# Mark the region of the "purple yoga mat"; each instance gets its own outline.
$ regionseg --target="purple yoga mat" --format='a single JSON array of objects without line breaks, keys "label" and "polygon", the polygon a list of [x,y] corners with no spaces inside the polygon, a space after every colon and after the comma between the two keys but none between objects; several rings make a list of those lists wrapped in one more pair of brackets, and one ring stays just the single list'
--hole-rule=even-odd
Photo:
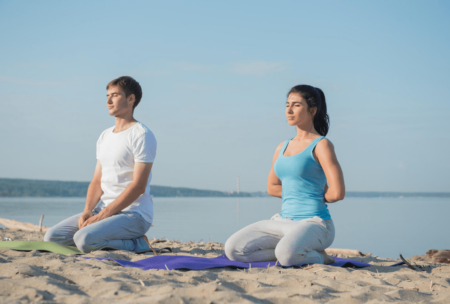
[{"label": "purple yoga mat", "polygon": [[[155,269],[199,270],[224,267],[243,268],[266,268],[269,266],[274,266],[276,262],[264,262],[246,263],[233,261],[229,260],[224,254],[215,258],[209,258],[186,256],[179,256],[160,255],[133,262],[123,260],[104,258],[94,258],[100,260],[112,260],[125,267],[132,267],[139,268],[144,270]],[[330,266],[343,267],[354,267],[359,268],[371,266],[372,265],[366,263],[352,260],[334,257],[335,261],[337,261]],[[307,264],[302,264],[300,265],[289,266],[291,267],[299,267]],[[88,259],[91,257],[82,257]]]}]

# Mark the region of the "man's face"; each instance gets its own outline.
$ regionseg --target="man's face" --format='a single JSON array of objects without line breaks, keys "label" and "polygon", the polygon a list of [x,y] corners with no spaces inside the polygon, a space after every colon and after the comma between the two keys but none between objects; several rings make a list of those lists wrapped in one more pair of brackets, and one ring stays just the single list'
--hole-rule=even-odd
[{"label": "man's face", "polygon": [[109,115],[117,117],[118,116],[122,116],[130,112],[132,113],[133,111],[134,97],[134,93],[127,97],[124,91],[118,86],[110,86],[107,91],[107,104],[109,111]]}]

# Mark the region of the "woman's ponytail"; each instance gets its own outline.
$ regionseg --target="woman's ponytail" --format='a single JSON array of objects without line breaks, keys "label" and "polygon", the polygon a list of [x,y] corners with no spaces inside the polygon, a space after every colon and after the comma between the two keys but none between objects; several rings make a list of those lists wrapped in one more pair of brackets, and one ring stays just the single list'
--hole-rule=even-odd
[{"label": "woman's ponytail", "polygon": [[308,85],[297,85],[291,89],[287,95],[294,93],[300,94],[306,101],[309,107],[312,108],[316,107],[317,109],[313,119],[314,128],[320,135],[325,136],[327,135],[329,128],[329,117],[327,113],[327,109],[325,96],[322,90]]},{"label": "woman's ponytail", "polygon": [[327,113],[327,109],[325,96],[323,92],[320,88],[315,88],[318,92],[321,100],[320,104],[321,105],[316,108],[318,108],[313,120],[314,126],[316,130],[320,135],[325,136],[327,135],[329,128],[329,117]]}]

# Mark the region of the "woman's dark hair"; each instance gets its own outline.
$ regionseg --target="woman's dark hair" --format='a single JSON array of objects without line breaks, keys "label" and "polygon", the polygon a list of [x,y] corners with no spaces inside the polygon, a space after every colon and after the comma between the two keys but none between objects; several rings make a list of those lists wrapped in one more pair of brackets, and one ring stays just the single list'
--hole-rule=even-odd
[{"label": "woman's dark hair", "polygon": [[314,116],[313,120],[314,128],[320,135],[325,136],[327,135],[329,128],[329,117],[327,113],[327,108],[326,103],[325,96],[322,90],[308,85],[297,85],[292,88],[287,95],[288,96],[293,93],[299,94],[305,99],[307,103],[310,108],[317,107],[317,110]]}]

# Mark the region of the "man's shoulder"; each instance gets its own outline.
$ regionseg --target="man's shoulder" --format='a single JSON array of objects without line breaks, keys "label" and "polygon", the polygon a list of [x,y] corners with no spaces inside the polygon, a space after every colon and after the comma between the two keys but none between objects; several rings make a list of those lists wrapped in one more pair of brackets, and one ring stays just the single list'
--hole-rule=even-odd
[{"label": "man's shoulder", "polygon": [[146,126],[140,122],[137,122],[137,124],[135,128],[133,128],[133,137],[138,138],[155,138],[153,132]]}]

